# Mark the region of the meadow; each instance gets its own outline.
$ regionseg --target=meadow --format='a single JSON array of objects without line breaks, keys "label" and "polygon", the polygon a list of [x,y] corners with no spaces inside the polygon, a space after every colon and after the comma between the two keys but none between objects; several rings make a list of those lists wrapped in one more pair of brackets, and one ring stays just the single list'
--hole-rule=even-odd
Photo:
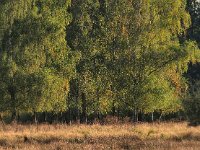
[{"label": "meadow", "polygon": [[1,125],[0,130],[0,149],[8,149],[41,150],[50,150],[81,149],[90,150],[94,149],[98,150],[105,149],[140,149],[144,150],[151,149],[163,149],[194,150],[198,150],[200,147],[200,127],[192,127],[188,126],[186,122],[180,122],[176,123],[172,122],[168,122],[164,123],[143,123],[133,124],[129,123],[123,124],[101,125],[97,124],[89,125],[77,125],[55,124],[25,125],[16,124],[6,125]]}]

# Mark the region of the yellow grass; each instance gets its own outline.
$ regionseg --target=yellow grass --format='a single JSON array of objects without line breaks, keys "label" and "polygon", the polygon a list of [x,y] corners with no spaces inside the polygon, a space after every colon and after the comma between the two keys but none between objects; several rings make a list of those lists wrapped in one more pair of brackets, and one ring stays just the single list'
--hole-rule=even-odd
[{"label": "yellow grass", "polygon": [[200,127],[188,127],[186,123],[153,123],[151,124],[145,123],[143,124],[129,124],[107,125],[65,125],[58,124],[56,125],[49,125],[45,124],[41,125],[1,125],[0,132],[0,149],[29,149],[27,150],[35,149],[33,150],[40,149],[44,150],[57,149],[122,149],[186,149],[200,149]]}]

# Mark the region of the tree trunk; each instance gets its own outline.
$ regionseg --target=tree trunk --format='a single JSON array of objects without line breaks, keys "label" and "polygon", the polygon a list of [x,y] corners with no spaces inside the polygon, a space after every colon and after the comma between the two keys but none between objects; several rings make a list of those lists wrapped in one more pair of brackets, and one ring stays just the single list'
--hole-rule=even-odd
[{"label": "tree trunk", "polygon": [[154,119],[154,112],[152,112],[151,115],[151,120],[153,123]]},{"label": "tree trunk", "polygon": [[133,122],[138,122],[138,113],[137,109],[134,109],[132,119]]},{"label": "tree trunk", "polygon": [[46,122],[47,122],[47,116],[46,112],[43,112],[43,121]]},{"label": "tree trunk", "polygon": [[[71,115],[71,104],[70,106],[71,102],[71,94],[72,90],[71,92],[72,89],[70,89],[70,92],[68,94],[68,99],[67,97],[66,101],[68,105],[68,107],[66,109],[65,118],[65,122],[70,124],[71,125],[72,118]],[[72,83],[71,84],[72,86]]]},{"label": "tree trunk", "polygon": [[113,99],[112,104],[112,115],[115,116],[116,109],[115,106],[115,101]]},{"label": "tree trunk", "polygon": [[68,113],[68,117],[69,123],[71,126],[72,122],[72,117],[71,112],[71,108],[69,108]]},{"label": "tree trunk", "polygon": [[[77,123],[80,123],[80,111],[78,106],[79,104],[79,96],[77,91],[76,90],[75,97],[76,106],[75,111],[75,119]],[[76,87],[78,87],[77,85]],[[71,115],[72,115],[72,114],[71,113]]]},{"label": "tree trunk", "polygon": [[86,110],[87,112],[86,98],[85,93],[82,93],[81,97],[82,101],[82,110],[81,119],[81,123],[87,123],[87,114]]},{"label": "tree trunk", "polygon": [[18,123],[19,121],[20,123],[20,114],[21,113],[17,112],[17,119],[16,117]]},{"label": "tree trunk", "polygon": [[161,121],[162,117],[162,111],[159,118],[159,123]]},{"label": "tree trunk", "polygon": [[17,122],[17,114],[15,108],[12,112],[12,117],[11,117],[13,122]]},{"label": "tree trunk", "polygon": [[34,110],[34,123],[37,124],[38,122],[37,118],[37,114]]},{"label": "tree trunk", "polygon": [[12,113],[12,117],[11,115],[12,121],[15,121],[13,122],[17,121],[17,115],[16,108],[16,104],[15,91],[16,91],[14,87],[12,86],[8,88],[8,92],[10,93],[11,99],[12,111],[11,109]]},{"label": "tree trunk", "polygon": [[2,113],[0,113],[0,119],[3,125],[5,125],[2,115]]},{"label": "tree trunk", "polygon": [[136,108],[135,112],[135,116],[136,120],[135,122],[138,122],[138,110]]}]

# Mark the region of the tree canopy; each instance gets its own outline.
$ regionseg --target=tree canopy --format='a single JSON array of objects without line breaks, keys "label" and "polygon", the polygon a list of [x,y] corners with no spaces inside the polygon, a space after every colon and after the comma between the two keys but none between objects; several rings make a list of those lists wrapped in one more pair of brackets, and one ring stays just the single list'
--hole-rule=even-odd
[{"label": "tree canopy", "polygon": [[[133,120],[138,121],[139,114],[145,114],[157,112],[161,114],[167,114],[183,110],[182,101],[185,97],[188,85],[186,79],[183,75],[187,70],[189,61],[194,63],[199,61],[198,40],[198,9],[193,8],[196,2],[183,0],[95,0],[3,0],[0,4],[0,50],[0,111],[12,113],[13,119],[22,112],[37,113],[64,113],[69,114],[70,119],[74,118],[83,122],[87,121],[88,116],[93,116],[100,119],[102,117],[109,114],[116,115],[126,115],[131,113]],[[190,15],[186,10],[190,10]]]}]

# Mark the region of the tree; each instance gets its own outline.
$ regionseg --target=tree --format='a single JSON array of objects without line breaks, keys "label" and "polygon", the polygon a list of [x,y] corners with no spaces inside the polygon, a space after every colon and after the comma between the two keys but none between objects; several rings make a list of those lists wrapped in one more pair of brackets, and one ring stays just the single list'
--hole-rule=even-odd
[{"label": "tree", "polygon": [[[174,93],[167,97],[173,99],[175,99],[179,101],[180,95],[175,97],[169,97],[177,94],[175,88],[177,87],[172,88],[171,79],[167,73],[163,74],[161,73],[173,68],[173,72],[179,76],[180,76],[187,66],[187,62],[192,58],[190,56],[194,57],[191,53],[196,47],[192,49],[188,49],[188,45],[193,45],[193,43],[180,44],[179,41],[178,36],[184,32],[189,25],[189,14],[186,13],[185,9],[185,3],[181,1],[129,1],[123,0],[125,1],[105,1],[106,19],[105,27],[107,38],[103,38],[107,40],[106,58],[109,65],[108,67],[111,72],[112,80],[112,84],[115,88],[120,98],[118,98],[123,104],[128,106],[133,112],[134,120],[137,120],[138,112],[143,112],[148,109],[152,111],[162,109],[160,105],[156,109],[155,104],[159,99],[163,106],[166,101],[162,101],[162,94],[160,93],[156,96],[155,87],[153,90],[151,79],[153,78],[164,79],[168,86],[160,86],[159,89],[167,92]],[[145,100],[148,94],[153,96],[155,100],[149,109],[147,106],[143,107],[151,99]],[[177,112],[177,108],[180,108],[180,105],[173,110]],[[173,105],[174,101],[171,101],[170,105]],[[179,82],[183,81],[181,77]]]},{"label": "tree", "polygon": [[[32,2],[32,8],[27,11],[26,17],[22,18],[16,18],[8,30],[5,30],[3,40],[1,54],[1,83],[6,86],[1,87],[5,92],[5,96],[1,99],[9,98],[7,100],[10,105],[9,109],[16,117],[16,113],[24,110],[34,112],[62,112],[67,110],[67,104],[66,102],[69,89],[69,81],[75,72],[75,54],[71,53],[66,41],[66,28],[71,20],[71,16],[67,11],[68,6],[70,5],[70,1],[37,0]],[[13,9],[17,11],[18,7]]]},{"label": "tree", "polygon": [[[200,66],[199,62],[195,63],[191,62],[189,65],[188,71],[187,71],[186,75],[185,75],[188,80],[189,86],[188,94],[185,99],[183,103],[184,108],[188,117],[188,119],[192,125],[199,124],[199,116],[198,118],[199,112],[199,88],[200,72],[198,71]],[[191,26],[188,30],[187,39],[193,40],[197,42],[198,46],[200,46],[200,35],[199,37],[200,31],[199,25],[200,21],[200,5],[199,1],[195,0],[191,0],[191,1],[188,0],[187,3],[187,9],[189,12],[191,16]],[[199,51],[200,50],[196,51],[199,52]]]},{"label": "tree", "polygon": [[200,104],[199,85],[199,81],[196,81],[195,84],[191,85],[190,84],[190,89],[188,93],[188,95],[183,102],[185,110],[191,125],[199,125],[200,123],[200,117],[199,119],[200,111]]},{"label": "tree", "polygon": [[199,42],[200,44],[200,38],[199,36],[200,30],[199,26],[200,22],[200,5],[199,1],[195,0],[187,0],[187,9],[189,12],[191,16],[191,25],[189,29],[188,30],[187,38],[192,40],[197,41],[197,42],[200,47]]},{"label": "tree", "polygon": [[[14,119],[20,112],[30,112],[36,115],[37,112],[58,114],[67,110],[69,121],[73,119],[77,121],[86,122],[88,117],[101,119],[105,115],[110,114],[114,115],[127,114],[132,114],[133,121],[138,121],[139,114],[159,112],[161,115],[179,111],[182,107],[181,102],[187,90],[187,85],[183,73],[187,71],[188,67],[188,62],[196,62],[199,58],[197,43],[187,39],[189,36],[193,37],[197,35],[198,31],[198,19],[192,19],[193,28],[189,29],[189,34],[185,34],[190,24],[190,17],[186,10],[186,0],[162,0],[158,1],[154,0],[83,0],[60,0],[11,0],[7,1],[3,0],[0,5],[0,9],[3,13],[0,14],[0,86],[0,100],[2,112],[8,111],[12,113]],[[193,16],[197,16],[197,9],[192,8],[198,3],[193,1],[188,3],[188,8]]]},{"label": "tree", "polygon": [[[73,1],[71,11],[73,16],[73,20],[69,28],[70,33],[68,37],[69,44],[73,50],[79,51],[81,58],[77,66],[77,79],[73,82],[77,82],[73,88],[77,88],[78,92],[75,93],[71,90],[71,99],[72,99],[71,103],[75,102],[75,108],[77,111],[81,113],[81,119],[84,123],[86,121],[86,117],[91,114],[98,116],[104,112],[108,112],[109,105],[107,99],[104,97],[109,95],[109,87],[106,74],[107,70],[105,67],[103,54],[102,52],[105,46],[102,33],[102,27],[101,23],[103,18],[101,10],[101,3],[97,0],[89,0],[83,1],[79,0],[77,1]],[[103,107],[100,106],[103,105]]]},{"label": "tree", "polygon": [[[127,106],[135,113],[135,119],[139,111],[143,112],[149,110],[153,111],[161,109],[167,112],[175,102],[179,105],[170,111],[176,111],[181,107],[180,102],[182,90],[185,86],[184,81],[181,77],[182,73],[186,70],[188,61],[197,57],[191,53],[196,50],[195,44],[191,42],[180,43],[178,37],[183,34],[189,26],[190,19],[189,14],[185,11],[186,3],[180,0],[178,1],[143,1],[137,0],[129,1],[125,0],[117,1],[108,0],[101,1],[90,0],[86,1],[74,1],[72,12],[75,17],[70,29],[72,31],[69,37],[70,45],[73,49],[77,49],[81,52],[82,56],[79,66],[81,71],[78,78],[82,81],[82,89],[88,89],[86,93],[90,94],[97,99],[92,103],[99,103],[99,98],[103,93],[99,94],[99,90],[98,86],[103,82],[108,83],[109,86],[105,85],[103,87],[104,91],[109,90],[113,98],[109,100],[115,111],[115,107],[124,108]],[[105,70],[103,74],[97,71],[96,64],[92,59],[99,55],[103,63],[101,65]],[[152,83],[151,79],[159,78],[166,84],[153,88],[152,84],[156,84],[156,81]],[[154,97],[153,103],[147,106],[145,102],[151,101],[148,97]],[[173,70],[170,74],[164,73],[172,68]],[[96,82],[96,76],[100,77],[99,82]],[[175,77],[178,84],[173,83]],[[158,100],[160,104],[154,107]],[[164,93],[155,92],[160,90]],[[166,108],[160,107],[165,104]],[[174,76],[170,75],[173,71]],[[86,96],[87,100],[91,98]],[[162,100],[164,96],[166,99]],[[94,92],[96,88],[96,93]]]}]

